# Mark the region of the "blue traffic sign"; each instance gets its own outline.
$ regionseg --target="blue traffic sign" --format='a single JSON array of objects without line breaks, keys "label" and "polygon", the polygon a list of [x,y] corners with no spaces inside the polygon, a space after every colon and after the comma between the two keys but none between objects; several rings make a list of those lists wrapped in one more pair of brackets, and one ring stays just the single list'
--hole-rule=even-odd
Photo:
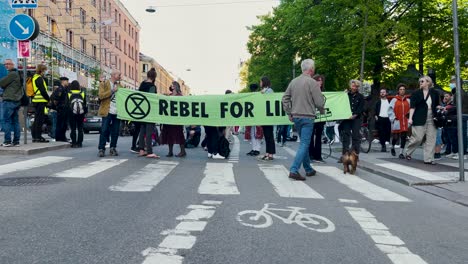
[{"label": "blue traffic sign", "polygon": [[11,7],[14,9],[25,8],[30,9],[34,9],[38,7],[38,5],[37,0],[11,0]]},{"label": "blue traffic sign", "polygon": [[10,22],[9,25],[9,30],[11,35],[18,40],[28,40],[34,33],[36,25],[32,17],[29,16],[24,14],[19,14],[15,16],[14,16]]}]

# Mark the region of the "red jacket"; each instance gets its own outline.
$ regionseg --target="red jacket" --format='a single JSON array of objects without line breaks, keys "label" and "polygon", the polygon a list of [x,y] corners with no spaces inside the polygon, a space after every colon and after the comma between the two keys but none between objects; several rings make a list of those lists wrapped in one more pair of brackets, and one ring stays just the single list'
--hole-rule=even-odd
[{"label": "red jacket", "polygon": [[390,102],[389,117],[392,122],[392,125],[395,121],[400,123],[400,128],[396,130],[394,125],[393,124],[392,127],[392,133],[399,133],[408,131],[408,119],[410,107],[410,103],[409,98],[407,95],[403,96],[397,95]]}]

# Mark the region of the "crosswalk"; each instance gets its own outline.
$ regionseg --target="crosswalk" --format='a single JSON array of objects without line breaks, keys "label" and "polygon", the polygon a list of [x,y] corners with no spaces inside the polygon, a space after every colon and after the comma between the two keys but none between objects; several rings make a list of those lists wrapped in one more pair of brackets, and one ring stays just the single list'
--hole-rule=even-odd
[{"label": "crosswalk", "polygon": [[[110,192],[147,192],[156,191],[159,184],[165,180],[169,180],[169,175],[177,173],[177,169],[182,163],[174,161],[154,161],[142,167],[129,166],[132,161],[127,159],[120,158],[112,159],[101,159],[87,163],[68,169],[70,165],[60,166],[60,163],[70,163],[72,157],[48,156],[4,165],[0,165],[0,176],[8,175],[50,165],[58,165],[48,167],[49,175],[53,177],[80,179],[85,179],[106,175],[105,171],[125,171],[126,176],[116,178],[116,182],[107,188]],[[298,181],[293,181],[288,178],[289,172],[283,164],[261,163],[249,169],[249,174],[253,177],[261,177],[279,197],[288,198],[313,199],[322,199],[326,197],[325,191],[317,187],[309,181],[304,182]],[[243,190],[239,188],[238,181],[245,178],[241,175],[235,175],[234,170],[235,166],[242,167],[242,165],[230,162],[206,162],[203,171],[192,171],[194,175],[202,175],[198,188],[198,193],[203,195],[226,196],[241,195]],[[324,176],[366,198],[373,201],[384,202],[412,202],[408,198],[372,183],[358,176],[344,175],[340,169],[332,166],[321,165],[313,167],[317,170],[319,177]],[[65,168],[61,171],[52,171],[60,168]],[[128,173],[129,167],[132,172]]]}]

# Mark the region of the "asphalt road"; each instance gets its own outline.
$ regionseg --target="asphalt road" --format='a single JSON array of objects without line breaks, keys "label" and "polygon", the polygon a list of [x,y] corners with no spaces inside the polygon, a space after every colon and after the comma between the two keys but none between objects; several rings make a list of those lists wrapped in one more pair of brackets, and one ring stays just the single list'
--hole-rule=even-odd
[{"label": "asphalt road", "polygon": [[[16,186],[0,186],[0,263],[10,264],[55,263],[59,264],[118,263],[143,263],[147,264],[190,263],[204,264],[219,263],[269,263],[318,263],[437,264],[468,264],[468,208],[360,170],[356,176],[344,175],[334,159],[324,164],[313,164],[319,173],[303,182],[288,181],[287,175],[297,143],[291,143],[285,148],[277,147],[277,158],[271,162],[265,162],[245,155],[250,149],[250,145],[241,138],[234,143],[232,155],[229,160],[211,160],[201,148],[188,150],[187,158],[163,158],[159,160],[140,158],[130,152],[130,137],[120,137],[118,146],[121,156],[97,158],[97,134],[85,136],[85,148],[62,150],[24,157],[2,156],[0,163],[0,185],[20,185]],[[167,146],[155,147],[155,153],[166,156]],[[286,209],[290,211],[276,211],[269,208]],[[15,177],[28,177],[23,180]]]}]

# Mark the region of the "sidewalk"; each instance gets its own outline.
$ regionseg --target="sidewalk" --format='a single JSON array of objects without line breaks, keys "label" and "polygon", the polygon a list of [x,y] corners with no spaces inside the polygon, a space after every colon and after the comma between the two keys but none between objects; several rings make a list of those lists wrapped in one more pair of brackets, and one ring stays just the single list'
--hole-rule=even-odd
[{"label": "sidewalk", "polygon": [[[401,150],[396,148],[397,157],[390,156],[390,148],[387,147],[387,153],[380,152],[380,144],[373,144],[370,153],[360,153],[358,167],[371,172],[375,174],[415,188],[463,205],[468,206],[468,182],[459,182],[459,165],[458,160],[443,158],[440,160],[436,161],[437,165],[428,165],[423,163],[423,159],[422,148],[418,148],[412,156],[414,158],[410,161],[397,158]],[[341,157],[341,145],[339,143],[334,146],[332,153],[332,157],[337,160]],[[468,179],[468,160],[465,160],[465,179]]]},{"label": "sidewalk", "polygon": [[[28,135],[28,143],[23,145],[24,139],[23,137],[24,133],[21,133],[20,146],[18,147],[6,147],[0,146],[0,155],[29,155],[41,153],[55,150],[69,148],[71,143],[65,142],[54,142],[48,137],[45,138],[51,141],[48,143],[32,143],[32,138],[29,132]],[[4,137],[4,133],[0,131],[0,142],[3,142]]]}]

